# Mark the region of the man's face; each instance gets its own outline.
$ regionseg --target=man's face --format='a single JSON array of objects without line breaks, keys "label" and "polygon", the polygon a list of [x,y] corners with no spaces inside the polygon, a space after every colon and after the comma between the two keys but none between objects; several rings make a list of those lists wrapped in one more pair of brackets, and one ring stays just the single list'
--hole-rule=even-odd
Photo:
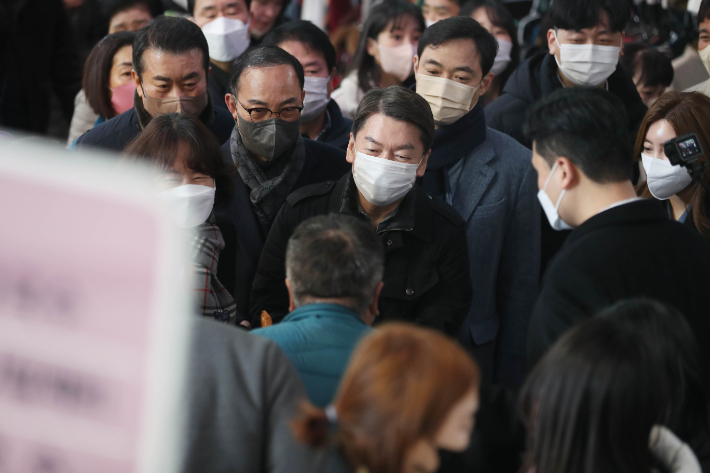
[{"label": "man's face", "polygon": [[149,48],[144,51],[142,58],[144,68],[142,74],[142,84],[135,71],[132,72],[139,96],[143,97],[144,93],[153,98],[168,98],[184,96],[193,97],[205,93],[207,86],[207,75],[204,68],[202,50],[194,49],[184,53],[178,54],[167,53],[153,48]]},{"label": "man's face", "polygon": [[446,0],[424,0],[422,7],[422,13],[425,19],[429,22],[435,22],[455,16],[459,15],[460,9],[459,4],[454,1]]},{"label": "man's face", "polygon": [[282,7],[282,0],[252,0],[250,10],[252,16],[252,20],[250,30],[254,36],[261,37],[273,28],[274,23],[280,12]]},{"label": "man's face", "polygon": [[555,29],[550,29],[547,36],[550,53],[554,55],[560,60],[560,47],[557,45],[568,44],[573,44],[577,45],[584,44],[591,44],[603,46],[616,46],[622,48],[619,55],[623,54],[623,44],[624,32],[612,32],[609,23],[608,14],[603,10],[600,15],[600,20],[598,24],[592,28],[583,29],[578,31],[572,30],[557,29],[555,41]]},{"label": "man's face", "polygon": [[287,41],[277,45],[282,49],[294,56],[300,62],[303,67],[305,77],[311,77],[326,78],[330,77],[331,79],[328,83],[328,97],[333,89],[333,83],[332,79],[335,71],[330,71],[325,60],[322,53],[312,50],[306,45],[298,41]]},{"label": "man's face", "polygon": [[426,169],[427,161],[430,151],[424,156],[424,149],[419,130],[414,124],[392,118],[379,113],[369,117],[362,128],[358,132],[357,137],[350,136],[350,141],[348,146],[346,158],[349,163],[354,164],[356,157],[356,151],[379,158],[406,164],[419,164],[417,171],[417,176],[422,177]]},{"label": "man's face", "polygon": [[701,22],[699,26],[699,33],[698,50],[702,50],[706,48],[710,43],[710,18],[707,18]]},{"label": "man's face", "polygon": [[194,10],[194,22],[201,28],[208,23],[219,17],[224,17],[242,21],[245,25],[249,19],[249,12],[244,0],[196,0]]},{"label": "man's face", "polygon": [[110,20],[108,33],[111,34],[122,31],[137,31],[154,19],[148,9],[145,5],[137,5],[126,10],[116,13]]},{"label": "man's face", "polygon": [[[270,67],[256,68],[250,68],[243,72],[239,80],[239,88],[236,99],[230,94],[227,95],[227,105],[235,120],[239,117],[248,121],[262,121],[253,118],[247,110],[251,110],[255,115],[267,109],[276,112],[291,110],[295,107],[303,106],[304,91],[301,89],[296,72],[290,65],[280,65]],[[297,115],[286,121],[295,121],[301,115]],[[262,119],[277,118],[277,115],[267,116]]]},{"label": "man's face", "polygon": [[649,108],[664,92],[666,88],[662,85],[656,85],[654,86],[645,84],[640,78],[641,72],[639,71],[634,74],[633,80],[639,94],[644,104]]}]

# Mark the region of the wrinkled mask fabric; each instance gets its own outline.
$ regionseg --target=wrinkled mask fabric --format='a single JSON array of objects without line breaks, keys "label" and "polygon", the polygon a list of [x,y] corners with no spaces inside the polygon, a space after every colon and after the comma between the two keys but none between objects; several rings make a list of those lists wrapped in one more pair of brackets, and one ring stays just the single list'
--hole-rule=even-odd
[{"label": "wrinkled mask fabric", "polygon": [[301,123],[307,123],[317,118],[326,108],[330,101],[328,94],[328,84],[331,78],[309,77],[304,77],[304,89],[306,93],[304,101],[304,109],[301,115]]},{"label": "wrinkled mask fabric", "polygon": [[703,64],[707,71],[710,73],[710,46],[706,46],[703,50],[698,50],[698,53]]},{"label": "wrinkled mask fabric", "polygon": [[397,200],[407,194],[414,184],[418,167],[421,162],[417,164],[409,164],[401,163],[382,158],[374,157],[357,151],[353,167],[353,177],[357,187],[367,201],[376,206],[385,206]]},{"label": "wrinkled mask fabric", "polygon": [[657,199],[662,200],[666,200],[686,188],[692,181],[692,177],[688,172],[686,168],[679,165],[672,165],[669,161],[652,157],[642,153],[642,161],[644,169],[647,175],[647,183],[650,193]]},{"label": "wrinkled mask fabric", "polygon": [[120,114],[133,108],[134,104],[134,95],[136,88],[135,82],[131,80],[130,82],[114,89],[112,89],[111,102],[113,107],[117,114]]},{"label": "wrinkled mask fabric", "polygon": [[189,184],[179,186],[157,193],[158,198],[163,202],[170,218],[174,224],[181,228],[192,228],[202,224],[206,221],[213,209],[216,190],[216,187]]},{"label": "wrinkled mask fabric", "polygon": [[421,74],[417,74],[416,92],[426,100],[430,105],[433,115],[435,123],[439,125],[447,125],[453,123],[468,113],[475,106],[474,97],[476,92],[481,86],[473,87],[458,83],[448,79]]},{"label": "wrinkled mask fabric", "polygon": [[598,86],[606,81],[616,69],[621,49],[620,46],[603,46],[592,44],[559,44],[555,32],[555,40],[560,50],[560,60],[555,55],[555,60],[559,68],[568,79],[577,86]]},{"label": "wrinkled mask fabric", "polygon": [[208,104],[208,95],[206,91],[202,94],[192,97],[188,96],[184,96],[164,98],[157,98],[148,96],[143,90],[143,104],[146,111],[153,117],[169,113],[183,113],[190,114],[198,117]]},{"label": "wrinkled mask fabric", "polygon": [[249,23],[245,24],[240,20],[223,17],[219,17],[202,26],[202,31],[208,43],[210,58],[222,62],[231,62],[241,55],[250,45]]},{"label": "wrinkled mask fabric", "polygon": [[569,225],[563,221],[558,212],[562,199],[566,192],[565,188],[562,190],[557,200],[556,204],[553,204],[550,198],[546,193],[546,189],[558,165],[556,162],[551,170],[543,188],[538,193],[538,199],[545,214],[552,228],[557,231],[574,229]]},{"label": "wrinkled mask fabric", "polygon": [[399,46],[393,47],[384,46],[377,44],[381,62],[380,66],[384,72],[395,77],[401,82],[405,81],[411,74],[413,69],[413,59],[416,53],[416,48],[408,43]]},{"label": "wrinkled mask fabric", "polygon": [[238,126],[240,135],[245,148],[253,155],[272,161],[282,155],[295,144],[299,136],[299,127],[300,119],[290,122],[277,118],[273,118],[257,122],[251,122],[238,115]]}]

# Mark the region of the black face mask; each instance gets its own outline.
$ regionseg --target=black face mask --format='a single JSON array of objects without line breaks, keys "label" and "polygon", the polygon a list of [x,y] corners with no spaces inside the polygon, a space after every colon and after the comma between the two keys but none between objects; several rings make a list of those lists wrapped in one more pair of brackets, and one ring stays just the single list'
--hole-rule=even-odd
[{"label": "black face mask", "polygon": [[270,162],[284,154],[290,148],[295,144],[299,136],[299,125],[300,119],[291,122],[285,121],[279,118],[273,118],[257,122],[250,122],[238,115],[238,126],[240,135],[245,148],[254,155],[265,159]]}]

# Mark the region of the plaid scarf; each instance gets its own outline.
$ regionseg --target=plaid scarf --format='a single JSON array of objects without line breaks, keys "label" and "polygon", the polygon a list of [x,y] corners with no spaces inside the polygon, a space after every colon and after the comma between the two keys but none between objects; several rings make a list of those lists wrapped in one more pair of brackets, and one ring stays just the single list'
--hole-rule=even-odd
[{"label": "plaid scarf", "polygon": [[216,273],[219,255],[225,244],[221,232],[216,224],[214,215],[210,214],[206,222],[197,227],[190,244],[190,257],[194,267],[194,275],[196,304],[201,315],[231,324],[235,324],[237,308],[234,299],[218,279]]}]

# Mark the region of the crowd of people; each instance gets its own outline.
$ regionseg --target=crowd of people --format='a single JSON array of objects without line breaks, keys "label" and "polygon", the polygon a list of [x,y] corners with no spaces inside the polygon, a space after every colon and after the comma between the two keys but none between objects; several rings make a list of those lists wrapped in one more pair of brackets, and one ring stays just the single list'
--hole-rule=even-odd
[{"label": "crowd of people", "polygon": [[[327,32],[308,21],[288,18],[294,3],[277,0],[84,0],[0,0],[0,127],[45,135],[61,110],[70,122],[65,146],[77,153],[100,149],[115,152],[118,162],[139,161],[155,172],[155,191],[174,225],[191,234],[194,315],[186,392],[184,471],[410,473],[434,472],[641,473],[710,472],[710,343],[710,308],[705,291],[710,285],[710,81],[703,76],[687,90],[671,90],[682,72],[665,50],[647,42],[630,42],[627,32],[635,7],[625,0],[554,0],[540,23],[539,45],[525,48],[515,14],[499,0],[379,0],[364,8],[351,56],[335,46]],[[703,0],[693,20],[697,26],[696,62],[710,71],[710,0]]]}]

